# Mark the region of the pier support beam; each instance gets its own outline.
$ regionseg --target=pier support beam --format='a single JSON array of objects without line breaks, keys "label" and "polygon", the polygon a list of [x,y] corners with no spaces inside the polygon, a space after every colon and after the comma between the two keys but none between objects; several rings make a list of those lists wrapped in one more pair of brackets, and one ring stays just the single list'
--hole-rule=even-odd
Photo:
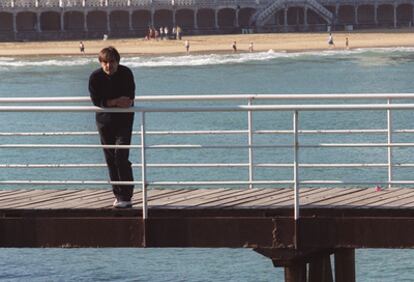
[{"label": "pier support beam", "polygon": [[292,266],[289,266],[285,267],[285,282],[305,282],[307,281],[307,277],[306,264],[302,263],[300,264],[296,264]]},{"label": "pier support beam", "polygon": [[330,255],[325,255],[315,259],[309,263],[309,282],[333,282],[332,270],[330,258]]},{"label": "pier support beam", "polygon": [[338,282],[355,282],[356,280],[355,269],[355,250],[353,249],[337,249],[334,254],[335,260],[335,281]]}]

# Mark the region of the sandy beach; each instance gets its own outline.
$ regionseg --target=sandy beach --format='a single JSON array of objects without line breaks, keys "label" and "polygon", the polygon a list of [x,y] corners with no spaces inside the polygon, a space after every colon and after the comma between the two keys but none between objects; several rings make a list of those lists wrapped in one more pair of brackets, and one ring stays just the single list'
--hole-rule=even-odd
[{"label": "sandy beach", "polygon": [[[251,41],[254,45],[254,51],[267,51],[271,49],[275,51],[283,51],[288,52],[318,50],[328,50],[328,33],[274,33],[272,34],[246,34],[224,35],[200,36],[184,36],[182,40],[144,40],[143,38],[129,39],[87,40],[83,41],[85,45],[85,54],[90,55],[97,54],[101,48],[110,45],[117,47],[121,54],[154,55],[166,55],[185,54],[185,49],[184,44],[185,40],[189,40],[190,44],[190,53],[196,54],[203,53],[228,53],[232,52],[231,46],[234,40],[237,42],[237,46],[238,52],[247,52]],[[405,29],[403,30],[385,30],[365,32],[361,31],[349,33],[347,32],[338,32],[333,34],[335,49],[345,49],[345,40],[348,36],[350,49],[359,48],[386,47],[414,47],[414,29]],[[47,42],[6,42],[0,43],[0,56],[26,56],[49,55],[80,55],[79,46],[79,41],[49,41]]]}]

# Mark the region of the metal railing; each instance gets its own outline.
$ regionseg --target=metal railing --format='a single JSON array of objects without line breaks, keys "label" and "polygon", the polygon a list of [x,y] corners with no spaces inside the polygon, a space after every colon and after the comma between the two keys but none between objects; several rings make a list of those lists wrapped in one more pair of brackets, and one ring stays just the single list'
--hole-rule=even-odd
[{"label": "metal railing", "polygon": [[[288,185],[294,188],[295,219],[299,219],[299,187],[305,185],[388,185],[386,186],[414,184],[414,180],[393,180],[393,171],[394,167],[414,168],[414,163],[397,163],[393,161],[393,148],[407,148],[414,147],[414,142],[393,142],[393,135],[398,134],[413,134],[414,129],[393,129],[392,110],[414,110],[414,104],[406,101],[414,99],[414,94],[397,94],[385,93],[383,94],[286,94],[264,95],[207,95],[141,96],[136,99],[136,107],[127,109],[101,108],[87,105],[75,106],[40,106],[35,103],[64,103],[91,102],[87,97],[0,98],[0,113],[15,112],[135,112],[140,114],[139,131],[133,133],[140,136],[140,144],[133,144],[129,146],[86,144],[26,144],[20,143],[8,144],[0,143],[0,149],[20,148],[131,148],[140,150],[140,162],[132,165],[141,169],[141,181],[119,182],[88,180],[1,180],[0,185],[97,185],[108,184],[127,185],[134,184],[142,186],[143,218],[147,218],[147,186],[177,186],[232,185],[253,187],[259,185]],[[235,112],[247,114],[247,129],[205,130],[147,130],[146,115],[156,113],[191,113]],[[335,111],[377,111],[384,112],[387,123],[386,128],[305,129],[301,126],[299,117],[303,112],[314,112]],[[247,150],[248,163],[147,163],[147,151],[160,149],[177,150],[218,149],[240,149]],[[299,156],[308,148],[387,148],[386,163],[302,163]],[[248,168],[248,180],[239,180],[243,177],[234,180],[180,181],[158,181],[154,179],[148,179],[147,168]],[[387,168],[387,181],[371,181],[311,180],[301,179],[299,170],[308,168]],[[239,135],[247,137],[247,144],[204,145],[200,144],[147,144],[146,139],[152,135],[166,136],[213,135]],[[325,134],[345,135],[354,134],[386,134],[387,142],[342,142],[307,144],[301,144],[300,135],[323,135]],[[257,112],[292,112],[291,129],[255,129],[253,115]],[[261,163],[255,160],[255,152],[259,149],[292,149],[292,163]],[[19,164],[1,163],[0,169],[35,168],[71,168],[106,167],[103,164]],[[293,179],[281,179],[256,180],[254,172],[256,168],[283,168],[292,170]],[[80,132],[0,132],[0,136],[32,137],[43,136],[98,135],[93,131],[82,131]],[[292,136],[292,142],[287,144],[255,144],[255,136],[271,134],[286,135]],[[179,106],[168,104],[182,101],[195,102],[196,105]],[[399,103],[391,103],[395,100],[403,100]],[[148,101],[157,105],[145,105]],[[236,102],[243,101],[243,104],[233,104]],[[215,101],[220,105],[211,105]],[[23,102],[31,104],[22,106]],[[203,105],[203,100],[209,104]],[[256,104],[258,102],[267,104]]]}]

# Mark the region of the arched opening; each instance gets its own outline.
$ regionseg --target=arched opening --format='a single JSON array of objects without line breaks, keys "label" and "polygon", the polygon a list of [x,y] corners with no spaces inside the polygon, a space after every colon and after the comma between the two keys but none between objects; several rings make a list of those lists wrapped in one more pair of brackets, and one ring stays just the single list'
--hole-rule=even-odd
[{"label": "arched opening", "polygon": [[348,5],[342,5],[344,6],[340,6],[338,12],[338,21],[343,24],[354,24],[355,22],[355,11],[354,6]]},{"label": "arched opening", "polygon": [[76,11],[69,11],[64,13],[64,29],[68,31],[81,30],[85,29],[84,28],[84,17],[83,13]]},{"label": "arched opening", "polygon": [[400,26],[408,26],[412,24],[412,14],[413,12],[412,5],[408,4],[402,4],[398,6],[397,7],[397,12],[396,10],[397,16],[397,24]]},{"label": "arched opening", "polygon": [[394,9],[392,5],[385,4],[383,5],[379,5],[377,11],[377,19],[379,24],[386,25],[393,25],[394,19]]},{"label": "arched opening", "polygon": [[31,12],[21,12],[17,14],[16,19],[16,23],[17,31],[35,31],[37,27],[37,18],[35,13]]},{"label": "arched opening", "polygon": [[304,23],[304,9],[301,7],[289,7],[288,11],[287,12],[287,21],[288,25],[303,25]]},{"label": "arched opening", "polygon": [[126,11],[114,11],[110,13],[110,26],[111,30],[117,31],[122,30],[129,30],[129,13]]},{"label": "arched opening", "polygon": [[106,31],[107,29],[107,19],[106,12],[100,11],[92,11],[87,14],[87,22],[88,30],[91,31]]},{"label": "arched opening", "polygon": [[249,27],[249,23],[252,16],[255,13],[256,9],[252,8],[241,8],[239,11],[238,18],[240,27],[243,28]]},{"label": "arched opening", "polygon": [[220,28],[224,28],[235,27],[235,10],[230,8],[225,8],[218,11],[218,24]]},{"label": "arched opening", "polygon": [[168,10],[156,10],[154,16],[154,25],[156,28],[159,27],[167,27],[171,30],[173,26],[173,15],[172,11]]},{"label": "arched opening", "polygon": [[134,30],[144,30],[146,31],[151,24],[151,16],[150,11],[146,10],[137,10],[132,13],[132,17],[131,21],[132,27]]},{"label": "arched opening", "polygon": [[210,9],[199,9],[197,13],[197,23],[199,28],[215,28],[215,15],[214,10]]},{"label": "arched opening", "polygon": [[313,10],[312,9],[308,9],[307,12],[308,12],[307,17],[308,24],[312,25],[323,24],[327,24],[326,20],[323,18]]},{"label": "arched opening", "polygon": [[362,5],[358,7],[358,23],[361,24],[370,24],[375,23],[375,7],[372,5]]},{"label": "arched opening", "polygon": [[283,26],[285,22],[285,16],[284,9],[280,9],[275,13],[274,18],[274,24],[278,25]]},{"label": "arched opening", "polygon": [[45,12],[41,13],[40,17],[41,29],[43,31],[60,31],[61,27],[60,20],[60,14],[56,12],[48,11],[50,12]]},{"label": "arched opening", "polygon": [[194,11],[189,9],[181,9],[176,12],[176,25],[180,26],[181,28],[190,29],[194,28]]},{"label": "arched opening", "polygon": [[5,31],[13,31],[13,15],[10,13],[4,12],[0,12],[0,21],[1,25],[0,26],[0,30]]}]

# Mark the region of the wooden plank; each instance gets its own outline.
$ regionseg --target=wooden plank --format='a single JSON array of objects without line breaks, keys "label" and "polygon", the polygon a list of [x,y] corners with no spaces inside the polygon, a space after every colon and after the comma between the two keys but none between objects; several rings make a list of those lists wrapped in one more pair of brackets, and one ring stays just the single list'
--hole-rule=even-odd
[{"label": "wooden plank", "polygon": [[[281,199],[278,199],[278,201],[274,201],[266,207],[269,208],[289,208],[293,207],[294,203],[293,201],[294,199],[294,192],[292,189],[291,193],[288,196]],[[309,195],[315,194],[319,194],[322,190],[320,190],[324,188],[302,188],[300,192],[300,198]]]},{"label": "wooden plank", "polygon": [[183,206],[180,204],[184,201],[201,198],[205,196],[221,193],[221,191],[222,191],[226,190],[222,188],[220,189],[203,189],[193,190],[190,192],[184,195],[176,195],[169,197],[161,199],[151,204],[151,207],[156,208],[169,208],[173,207],[175,208]]},{"label": "wooden plank", "polygon": [[289,188],[283,188],[284,191],[280,194],[274,195],[276,196],[271,196],[267,199],[262,199],[260,202],[261,207],[268,207],[270,203],[271,204],[275,203],[275,201],[278,201],[291,197],[292,194],[293,196],[293,190]]},{"label": "wooden plank", "polygon": [[79,190],[79,192],[63,197],[58,197],[42,204],[36,205],[36,209],[42,208],[55,209],[66,209],[73,208],[73,204],[74,205],[78,203],[81,203],[87,199],[91,198],[95,198],[100,196],[104,196],[108,194],[108,191],[100,190]]},{"label": "wooden plank", "polygon": [[[112,208],[113,202],[115,198],[115,197],[112,192],[113,191],[108,190],[109,194],[96,199],[92,198],[87,200],[80,204],[81,205],[74,206],[74,208],[91,208],[89,209],[98,208]],[[177,193],[183,189],[169,190],[157,190],[153,189],[155,190],[148,190],[148,199],[154,198],[170,193]],[[136,190],[135,189],[134,194],[132,199],[133,205],[137,205],[141,203],[142,202],[141,195],[142,194],[140,190]]]},{"label": "wooden plank", "polygon": [[244,189],[239,191],[231,195],[224,197],[215,199],[215,200],[204,203],[200,206],[198,207],[207,208],[205,207],[212,208],[221,208],[226,207],[226,205],[231,203],[235,201],[236,200],[245,199],[250,197],[253,195],[257,195],[262,193],[262,189]]},{"label": "wooden plank", "polygon": [[387,194],[386,196],[380,194],[383,192],[383,191],[379,192],[379,197],[370,202],[363,204],[365,205],[358,206],[356,207],[361,208],[371,208],[382,207],[389,203],[395,202],[401,199],[403,199],[409,197],[413,197],[414,191],[409,192],[405,189],[395,189],[393,188],[388,190],[392,191],[391,192],[391,194]]},{"label": "wooden plank", "polygon": [[285,191],[276,190],[272,189],[264,189],[261,194],[255,195],[245,198],[240,199],[236,199],[235,201],[228,203],[226,203],[226,208],[233,209],[238,209],[242,207],[245,208],[253,208],[253,204],[256,203],[256,207],[257,207],[257,203],[259,203],[272,197],[277,198],[274,196],[279,195],[280,197],[280,195],[285,193]]},{"label": "wooden plank", "polygon": [[363,189],[357,190],[351,189],[353,190],[348,190],[348,193],[343,194],[339,196],[330,198],[326,200],[321,200],[318,205],[322,205],[327,206],[338,204],[339,205],[342,203],[346,203],[346,201],[350,201],[355,200],[355,197],[359,197],[372,194],[372,191],[368,191],[367,189]]},{"label": "wooden plank", "polygon": [[53,190],[47,193],[39,195],[35,197],[31,197],[31,199],[27,199],[26,201],[22,201],[18,203],[12,202],[11,203],[2,205],[2,207],[7,208],[14,208],[29,209],[34,208],[38,205],[42,204],[42,203],[50,201],[56,198],[63,197],[67,195],[73,194],[79,192],[76,190],[69,190],[63,189],[65,190]]},{"label": "wooden plank", "polygon": [[244,190],[234,189],[229,188],[217,193],[201,197],[200,198],[190,199],[190,201],[183,201],[181,204],[186,207],[183,208],[198,208],[203,205],[209,203],[216,201],[220,199],[226,198],[243,193]]},{"label": "wooden plank", "polygon": [[255,200],[244,203],[237,204],[237,208],[262,208],[267,205],[268,205],[268,203],[285,196],[291,194],[292,190],[293,189],[279,188],[273,188],[268,190],[272,190],[271,194],[267,195],[264,197],[258,197]]},{"label": "wooden plank", "polygon": [[356,189],[334,188],[322,188],[325,189],[321,191],[321,193],[314,195],[310,195],[306,197],[302,198],[300,198],[301,207],[308,208],[312,208],[324,206],[326,205],[319,203],[326,201],[330,199],[334,199],[340,196],[359,191],[362,189]]},{"label": "wooden plank", "polygon": [[11,205],[12,207],[14,203],[16,208],[17,206],[22,204],[23,203],[31,203],[29,202],[34,201],[37,199],[41,199],[47,197],[48,194],[54,193],[58,190],[33,190],[29,191],[29,189],[27,192],[25,191],[18,195],[17,194],[13,197],[8,198],[1,202],[0,203],[0,207],[4,207],[5,208]]},{"label": "wooden plank", "polygon": [[363,194],[355,195],[358,193],[353,193],[354,197],[344,200],[339,203],[335,203],[330,206],[333,208],[346,206],[355,207],[358,205],[363,205],[370,202],[374,199],[378,199],[379,197],[383,197],[392,192],[390,191],[384,191],[378,192],[373,188],[366,188]]},{"label": "wooden plank", "polygon": [[8,195],[2,196],[0,199],[0,204],[4,202],[7,202],[15,200],[20,200],[20,199],[29,197],[32,195],[38,195],[44,193],[43,190],[18,190],[13,193]]}]

